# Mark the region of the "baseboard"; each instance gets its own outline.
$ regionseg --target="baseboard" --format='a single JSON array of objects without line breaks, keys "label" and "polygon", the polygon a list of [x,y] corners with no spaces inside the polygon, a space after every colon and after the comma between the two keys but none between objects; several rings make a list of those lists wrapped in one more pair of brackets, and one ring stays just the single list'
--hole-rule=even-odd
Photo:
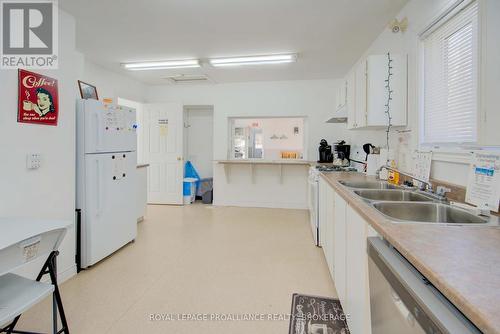
[{"label": "baseboard", "polygon": [[[71,278],[77,274],[77,268],[76,263],[62,270],[58,270],[57,281],[58,279],[58,284],[61,284]],[[50,282],[50,278],[49,275],[45,275],[42,279],[41,281],[46,283]]]},{"label": "baseboard", "polygon": [[217,201],[214,199],[213,205],[220,206],[226,206],[245,207],[266,208],[289,209],[295,209],[308,210],[307,204],[299,203],[288,203],[266,202],[254,202],[232,201]]},{"label": "baseboard", "polygon": [[77,274],[77,268],[76,263],[61,271],[58,271],[58,283],[62,283],[71,278]]}]

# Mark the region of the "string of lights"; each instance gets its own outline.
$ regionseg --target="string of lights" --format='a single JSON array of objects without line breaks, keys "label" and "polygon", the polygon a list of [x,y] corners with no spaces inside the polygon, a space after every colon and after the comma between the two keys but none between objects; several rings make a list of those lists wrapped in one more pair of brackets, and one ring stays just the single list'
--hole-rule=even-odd
[{"label": "string of lights", "polygon": [[389,136],[390,130],[392,126],[391,105],[393,91],[391,87],[391,78],[393,75],[393,65],[392,67],[393,60],[391,57],[390,53],[388,51],[387,55],[388,63],[388,71],[387,78],[385,81],[385,87],[387,91],[387,101],[385,105],[385,113],[387,116],[388,121],[386,131],[386,146],[389,151]]}]

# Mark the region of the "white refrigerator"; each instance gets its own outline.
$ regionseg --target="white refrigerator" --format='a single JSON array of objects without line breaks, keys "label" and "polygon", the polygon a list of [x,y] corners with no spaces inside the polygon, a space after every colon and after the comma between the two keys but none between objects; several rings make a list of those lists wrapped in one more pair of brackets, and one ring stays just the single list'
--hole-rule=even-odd
[{"label": "white refrigerator", "polygon": [[89,267],[111,254],[136,238],[137,230],[136,203],[136,149],[137,145],[136,134],[136,115],[134,109],[105,103],[91,99],[87,100],[77,100],[77,122],[76,126],[77,132],[76,148],[77,157],[76,172],[77,180],[76,207],[80,218],[79,239],[77,243],[77,256],[81,268]]}]

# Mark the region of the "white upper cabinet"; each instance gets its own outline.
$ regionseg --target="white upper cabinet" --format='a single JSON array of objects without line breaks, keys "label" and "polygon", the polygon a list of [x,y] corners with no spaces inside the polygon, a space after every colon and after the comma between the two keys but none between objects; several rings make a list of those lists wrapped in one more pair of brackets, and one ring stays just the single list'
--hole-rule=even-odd
[{"label": "white upper cabinet", "polygon": [[337,96],[336,98],[337,102],[336,107],[337,111],[338,111],[346,106],[347,100],[347,84],[346,80],[343,80],[341,84],[339,86],[337,90]]},{"label": "white upper cabinet", "polygon": [[[366,87],[367,95],[366,106],[367,124],[370,126],[387,126],[388,120],[386,112],[386,106],[388,102],[390,107],[391,123],[395,126],[405,126],[407,122],[407,67],[406,56],[390,54],[390,56],[386,55],[369,56],[367,60],[367,78]],[[391,100],[389,102],[389,89],[391,90]],[[388,78],[389,80],[389,88],[386,86]],[[389,63],[389,56],[390,58],[390,66]]]},{"label": "white upper cabinet", "polygon": [[355,127],[356,117],[355,115],[356,111],[355,106],[356,108],[356,73],[355,68],[348,73],[346,80],[346,98],[347,120],[347,127],[350,129]]},{"label": "white upper cabinet", "polygon": [[[407,56],[390,54],[391,61],[389,66],[389,60],[388,55],[377,55],[369,56],[357,64],[347,77],[347,82],[346,105],[349,106],[348,111],[348,128],[353,129],[371,127],[384,127],[388,125],[388,117],[386,113],[386,104],[389,102],[390,107],[391,123],[394,126],[406,126],[407,122]],[[389,90],[391,91],[391,100],[389,100]],[[387,79],[389,78],[389,88],[387,86]]]},{"label": "white upper cabinet", "polygon": [[346,79],[342,80],[337,89],[336,98],[336,104],[334,110],[329,113],[326,120],[327,123],[345,123],[347,120],[348,96],[348,83]]},{"label": "white upper cabinet", "polygon": [[367,96],[367,61],[362,61],[355,67],[355,83],[354,106],[355,104],[354,113],[354,128],[366,127],[367,123],[367,110],[366,106]]}]

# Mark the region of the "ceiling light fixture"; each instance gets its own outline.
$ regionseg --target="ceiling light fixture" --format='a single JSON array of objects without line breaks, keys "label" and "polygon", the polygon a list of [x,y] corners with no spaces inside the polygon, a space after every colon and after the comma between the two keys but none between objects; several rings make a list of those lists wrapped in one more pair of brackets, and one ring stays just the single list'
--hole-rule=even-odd
[{"label": "ceiling light fixture", "polygon": [[209,61],[211,65],[217,67],[230,66],[253,65],[272,64],[289,63],[294,62],[298,59],[296,54],[281,54],[279,55],[250,56],[237,57],[221,58],[210,59]]},{"label": "ceiling light fixture", "polygon": [[183,83],[205,83],[210,82],[210,78],[206,75],[205,74],[197,75],[190,75],[182,74],[180,75],[176,75],[165,77],[164,79],[171,81],[171,82],[176,84]]},{"label": "ceiling light fixture", "polygon": [[125,63],[121,64],[125,69],[132,70],[156,70],[167,69],[190,68],[197,68],[201,66],[199,60],[177,60],[175,61],[155,61],[147,62]]}]

